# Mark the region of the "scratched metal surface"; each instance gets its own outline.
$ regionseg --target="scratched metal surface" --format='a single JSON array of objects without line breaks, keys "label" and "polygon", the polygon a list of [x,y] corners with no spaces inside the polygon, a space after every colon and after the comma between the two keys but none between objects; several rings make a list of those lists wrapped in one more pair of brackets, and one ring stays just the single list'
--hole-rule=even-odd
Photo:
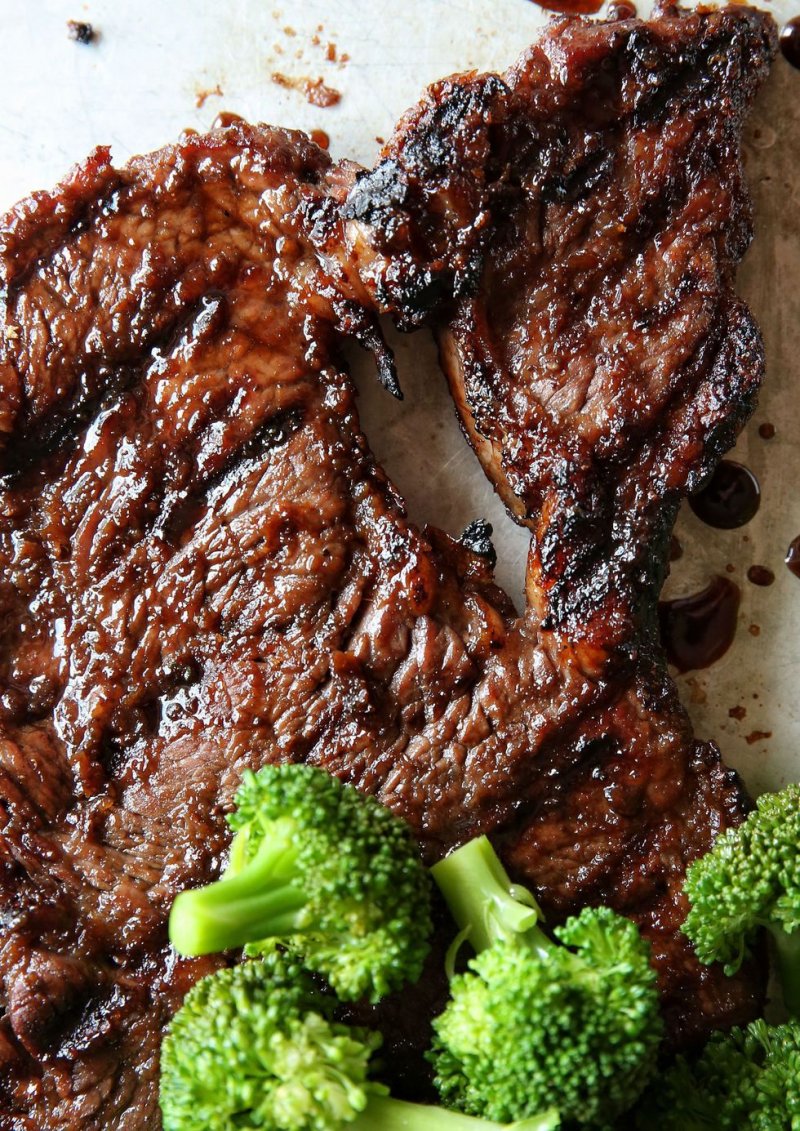
[{"label": "scratched metal surface", "polygon": [[[332,154],[370,163],[393,124],[429,82],[455,70],[505,68],[536,35],[547,16],[528,0],[373,0],[307,0],[295,3],[246,0],[210,3],[115,0],[1,0],[0,72],[5,80],[0,125],[0,209],[36,188],[49,186],[97,144],[111,144],[117,162],[171,140],[186,126],[205,129],[221,109],[292,127],[323,129],[330,135]],[[800,277],[800,206],[796,156],[800,149],[800,75],[780,61],[747,133],[747,162],[756,204],[757,239],[741,273],[741,289],[760,317],[768,347],[769,373],[759,410],[737,447],[741,458],[755,470],[764,489],[761,511],[745,529],[726,532],[706,528],[685,508],[678,525],[685,552],[666,585],[670,596],[694,591],[729,566],[742,591],[739,631],[731,651],[712,668],[680,678],[683,694],[701,735],[714,738],[756,791],[800,775],[800,686],[796,675],[800,648],[800,582],[782,564],[787,544],[800,530]],[[393,334],[407,400],[398,405],[376,388],[364,359],[353,355],[366,431],[377,454],[409,501],[411,516],[457,533],[477,514],[493,521],[499,558],[497,579],[520,600],[527,539],[507,518],[457,428],[430,341],[421,333],[409,340]],[[300,92],[273,84],[272,73],[323,80],[342,94],[339,105],[325,110],[308,105]],[[67,19],[90,20],[98,31],[97,43],[82,47],[67,38]],[[745,580],[748,566],[758,563],[774,570],[776,582],[761,589]],[[777,436],[767,443],[758,436],[758,423],[773,422]],[[774,4],[771,10],[784,15],[791,6]]]}]

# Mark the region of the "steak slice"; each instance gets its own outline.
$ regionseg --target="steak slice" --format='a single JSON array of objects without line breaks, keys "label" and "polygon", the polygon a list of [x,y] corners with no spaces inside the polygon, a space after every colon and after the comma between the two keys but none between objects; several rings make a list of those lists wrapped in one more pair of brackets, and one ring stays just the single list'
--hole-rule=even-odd
[{"label": "steak slice", "polygon": [[[0,998],[0,1125],[16,1128],[157,1128],[157,1050],[164,1026],[190,984],[218,960],[180,960],[166,945],[166,916],[176,891],[219,875],[228,843],[224,817],[244,768],[282,759],[315,763],[375,794],[413,824],[428,860],[480,831],[493,832],[510,868],[536,886],[553,918],[601,899],[638,919],[654,942],[669,1024],[678,1043],[753,1015],[760,1005],[761,975],[751,967],[732,980],[697,964],[678,935],[684,867],[747,808],[741,788],[712,745],[695,743],[642,614],[625,608],[605,635],[590,592],[580,607],[549,605],[535,540],[526,613],[519,618],[492,581],[487,561],[438,532],[415,530],[361,435],[339,344],[354,336],[375,352],[386,385],[394,378],[375,320],[378,265],[407,285],[404,319],[412,323],[445,298],[462,303],[494,261],[517,192],[497,153],[485,181],[487,200],[464,226],[461,250],[432,265],[421,243],[411,253],[370,247],[367,239],[402,239],[403,211],[385,165],[346,195],[356,176],[299,135],[236,123],[113,170],[103,149],[60,186],[19,205],[2,223],[3,318],[0,417]],[[674,33],[687,50],[722,19],[732,73],[746,44],[745,74],[762,72],[771,43],[767,22],[739,9],[723,17],[682,18]],[[477,130],[472,161],[490,124],[501,149],[509,143],[485,116],[509,108],[513,84],[473,77],[466,84]],[[430,169],[430,191],[412,222],[447,235],[455,219]],[[724,388],[717,409],[730,434],[743,410],[737,390]],[[379,224],[351,218],[357,194]],[[623,24],[584,33],[615,42]],[[468,163],[452,171],[473,192]]]},{"label": "steak slice", "polygon": [[[164,1025],[194,980],[219,960],[181,961],[167,945],[166,919],[177,890],[218,876],[229,840],[224,819],[244,768],[282,759],[316,762],[375,792],[413,819],[432,854],[470,830],[454,737],[465,730],[485,664],[514,626],[513,612],[481,559],[439,533],[426,537],[407,523],[402,504],[374,462],[357,425],[353,389],[336,356],[345,336],[360,337],[377,351],[388,384],[393,376],[371,314],[315,255],[310,233],[337,221],[324,183],[330,159],[303,136],[240,124],[182,142],[115,172],[102,150],[54,192],[21,203],[3,222],[3,423],[0,459],[0,631],[0,915],[0,1122],[19,1128],[157,1128],[157,1056]],[[542,716],[555,711],[542,693]]]},{"label": "steak slice", "polygon": [[738,990],[704,982],[677,930],[685,911],[680,891],[684,866],[708,834],[739,818],[743,798],[712,744],[695,742],[668,675],[656,618],[658,596],[667,568],[669,537],[680,499],[700,485],[751,414],[764,373],[763,346],[754,318],[732,289],[736,267],[751,239],[750,204],[741,161],[741,125],[776,51],[776,27],[766,14],[738,8],[694,14],[667,7],[652,22],[561,19],[503,76],[469,74],[440,82],[404,118],[373,171],[355,176],[343,203],[349,248],[380,305],[408,330],[426,321],[437,331],[441,358],[464,430],[510,514],[532,532],[525,591],[531,655],[544,649],[561,677],[570,670],[572,687],[594,691],[591,706],[566,701],[557,733],[535,736],[535,714],[519,702],[528,740],[506,746],[490,767],[476,750],[467,765],[492,779],[492,804],[499,805],[498,765],[510,787],[500,837],[513,872],[533,884],[546,906],[562,914],[585,902],[605,901],[639,920],[654,942],[671,1030],[685,1038],[706,1025],[699,1017],[731,1015],[714,995]]}]

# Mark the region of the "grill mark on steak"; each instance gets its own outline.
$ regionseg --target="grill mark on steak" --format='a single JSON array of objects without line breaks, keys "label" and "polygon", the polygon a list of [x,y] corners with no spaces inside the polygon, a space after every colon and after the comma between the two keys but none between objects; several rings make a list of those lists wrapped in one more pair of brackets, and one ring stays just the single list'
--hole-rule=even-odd
[{"label": "grill mark on steak", "polygon": [[[0,341],[0,430],[6,438],[72,401],[87,355],[134,367],[132,386],[75,429],[75,437],[0,492],[0,679],[10,704],[0,727],[0,917],[0,1098],[16,1127],[157,1129],[157,1059],[162,1030],[188,987],[222,959],[179,960],[166,945],[166,913],[177,890],[218,876],[228,843],[224,817],[244,768],[287,759],[314,762],[379,797],[413,824],[428,860],[480,831],[493,833],[513,874],[534,885],[552,919],[603,899],[637,919],[653,943],[672,1040],[682,1044],[758,1011],[763,987],[757,963],[731,980],[696,963],[679,933],[685,864],[744,814],[748,801],[714,745],[695,742],[656,645],[651,613],[675,502],[733,436],[762,373],[757,334],[745,309],[728,296],[723,324],[699,331],[682,366],[666,375],[662,415],[624,404],[615,430],[584,435],[588,400],[565,407],[557,430],[525,398],[539,386],[532,366],[515,387],[498,361],[484,298],[491,277],[508,309],[501,344],[518,332],[535,273],[527,260],[542,246],[574,277],[578,269],[548,210],[590,241],[594,211],[618,176],[620,137],[633,126],[608,121],[597,91],[637,93],[630,33],[646,37],[652,83],[672,87],[680,60],[728,54],[711,68],[723,95],[739,74],[742,113],[775,45],[769,18],[741,8],[702,16],[664,16],[652,25],[558,23],[506,79],[475,75],[441,84],[421,111],[411,112],[374,175],[337,165],[300,135],[237,123],[152,154],[113,174],[102,151],[58,189],[17,207],[1,227],[5,271],[23,280],[9,300],[20,335]],[[526,614],[517,617],[482,557],[436,531],[416,531],[360,434],[352,386],[338,359],[343,334],[375,348],[387,384],[394,374],[375,319],[381,303],[407,328],[434,316],[451,376],[470,352],[461,410],[489,420],[473,438],[499,488],[533,530]],[[718,292],[727,296],[746,206],[737,178],[738,122],[720,175],[737,189],[707,213]],[[409,1032],[425,1039],[415,1009],[440,991],[427,987],[387,1006],[387,1063],[407,1073]],[[691,264],[680,262],[675,285],[656,276],[651,302],[632,305],[669,326],[693,297]],[[648,205],[645,222],[615,254],[620,268],[587,281],[602,296],[670,216]],[[694,120],[660,110],[659,131],[683,124],[690,142],[720,128],[718,111]],[[521,264],[504,291],[495,258],[516,249]],[[572,145],[566,124],[590,123],[588,154]],[[154,352],[152,315],[177,332]],[[652,555],[637,553],[645,522]],[[502,436],[481,405],[498,409]]]}]

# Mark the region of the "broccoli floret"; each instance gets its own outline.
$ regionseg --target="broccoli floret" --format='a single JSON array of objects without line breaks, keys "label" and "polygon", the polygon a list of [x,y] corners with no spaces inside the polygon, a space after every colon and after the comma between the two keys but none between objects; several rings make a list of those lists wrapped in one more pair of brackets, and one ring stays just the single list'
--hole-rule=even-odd
[{"label": "broccoli floret", "polygon": [[644,1131],[776,1131],[800,1129],[800,1026],[797,1022],[771,1027],[760,1019],[745,1028],[714,1034],[699,1059],[693,1064],[680,1056],[672,1068],[645,1095],[637,1113],[637,1126]]},{"label": "broccoli floret", "polygon": [[[316,988],[292,956],[275,951],[264,959],[223,970],[198,982],[173,1020],[162,1047],[160,1100],[164,1131],[307,1131],[336,1131],[345,1126],[355,1131],[498,1131],[500,1126],[436,1108],[390,1099],[384,1086],[369,1078],[369,1060],[380,1043],[380,1035],[331,1021],[332,996]],[[515,1131],[550,1131],[558,1126],[558,1118],[548,1113],[515,1126]]]},{"label": "broccoli floret", "polygon": [[451,1001],[434,1023],[434,1041],[430,1056],[436,1071],[436,1083],[445,1105],[500,1121],[522,1118],[549,1104],[558,1109],[563,1120],[587,1124],[608,1123],[632,1105],[652,1075],[662,1031],[655,974],[649,963],[649,948],[633,923],[607,908],[586,909],[553,932],[559,942],[552,941],[539,927],[540,912],[530,893],[511,882],[487,839],[481,836],[433,867],[433,873],[463,934],[478,952],[465,972],[451,977]]},{"label": "broccoli floret", "polygon": [[717,839],[711,851],[689,866],[684,889],[692,906],[682,929],[692,942],[700,962],[723,962],[728,975],[738,970],[759,927],[766,927],[774,937],[785,1002],[791,1014],[800,1014],[800,832],[800,785],[794,783],[777,793],[766,794],[758,800],[757,807],[740,827],[723,832]]},{"label": "broccoli floret", "polygon": [[251,955],[267,951],[278,942],[302,955],[307,967],[324,975],[343,1001],[366,997],[374,1002],[403,983],[419,979],[431,932],[429,875],[419,859],[418,849],[406,824],[373,798],[364,795],[321,770],[303,765],[279,765],[245,773],[229,822],[234,832],[229,866],[219,882],[179,894],[170,915],[169,938],[180,954],[199,955],[241,946]]}]

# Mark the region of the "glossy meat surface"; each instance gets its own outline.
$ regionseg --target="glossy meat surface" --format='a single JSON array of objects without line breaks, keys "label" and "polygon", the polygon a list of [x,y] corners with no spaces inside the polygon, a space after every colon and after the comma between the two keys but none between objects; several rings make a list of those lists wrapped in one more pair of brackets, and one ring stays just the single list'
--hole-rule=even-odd
[{"label": "glossy meat surface", "polygon": [[[611,544],[584,532],[550,587],[541,522],[564,506],[560,473],[532,468],[560,458],[531,423],[543,398],[515,338],[531,301],[536,242],[529,232],[520,274],[500,272],[510,225],[526,215],[505,171],[506,121],[536,128],[536,90],[545,98],[561,73],[564,105],[584,114],[569,47],[590,67],[624,27],[574,24],[550,34],[563,48],[559,66],[537,72],[525,61],[503,81],[479,76],[443,87],[440,123],[471,138],[449,202],[428,166],[414,222],[426,230],[408,254],[402,250],[404,201],[384,164],[360,180],[298,134],[234,124],[113,170],[102,150],[55,191],[23,202],[2,223],[3,316],[0,415],[0,1034],[0,1126],[18,1128],[156,1128],[157,1049],[164,1025],[188,986],[214,963],[177,960],[166,945],[166,915],[176,890],[217,876],[228,846],[224,815],[244,768],[278,760],[313,761],[378,796],[413,824],[428,860],[479,831],[493,832],[513,872],[534,885],[553,918],[589,902],[607,901],[639,920],[652,939],[675,1041],[751,1016],[759,1003],[760,975],[750,969],[734,980],[697,966],[678,935],[684,865],[745,812],[745,798],[713,746],[694,742],[641,610],[661,570],[656,560],[634,598],[599,616],[608,591],[577,583]],[[528,610],[519,618],[493,582],[486,560],[437,532],[417,530],[367,449],[338,349],[351,336],[375,351],[384,383],[394,380],[374,317],[387,304],[406,325],[434,316],[452,358],[462,358],[491,273],[501,273],[506,287],[490,290],[507,319],[482,372],[500,430],[488,435],[489,471],[533,528]],[[695,472],[733,432],[762,373],[757,338],[749,354],[736,354],[712,418],[687,384],[686,417],[697,424]],[[722,19],[719,44],[754,85],[770,51],[770,24],[737,8]],[[699,375],[732,337],[716,326],[693,342]],[[630,521],[668,524],[673,498],[656,490]],[[503,454],[516,429],[526,490],[509,489]],[[636,482],[625,445],[592,475]],[[702,40],[717,17],[677,23],[685,46]],[[562,433],[588,434],[585,414],[563,408]],[[475,412],[471,387],[449,366],[467,421]],[[397,147],[409,154],[425,110],[402,127]],[[727,288],[735,254],[720,245],[719,270]],[[399,1017],[395,1027],[413,1045],[415,1024]],[[577,604],[547,594],[577,586]],[[727,230],[720,214],[707,220],[711,232]],[[691,481],[675,477],[675,499]]]}]

